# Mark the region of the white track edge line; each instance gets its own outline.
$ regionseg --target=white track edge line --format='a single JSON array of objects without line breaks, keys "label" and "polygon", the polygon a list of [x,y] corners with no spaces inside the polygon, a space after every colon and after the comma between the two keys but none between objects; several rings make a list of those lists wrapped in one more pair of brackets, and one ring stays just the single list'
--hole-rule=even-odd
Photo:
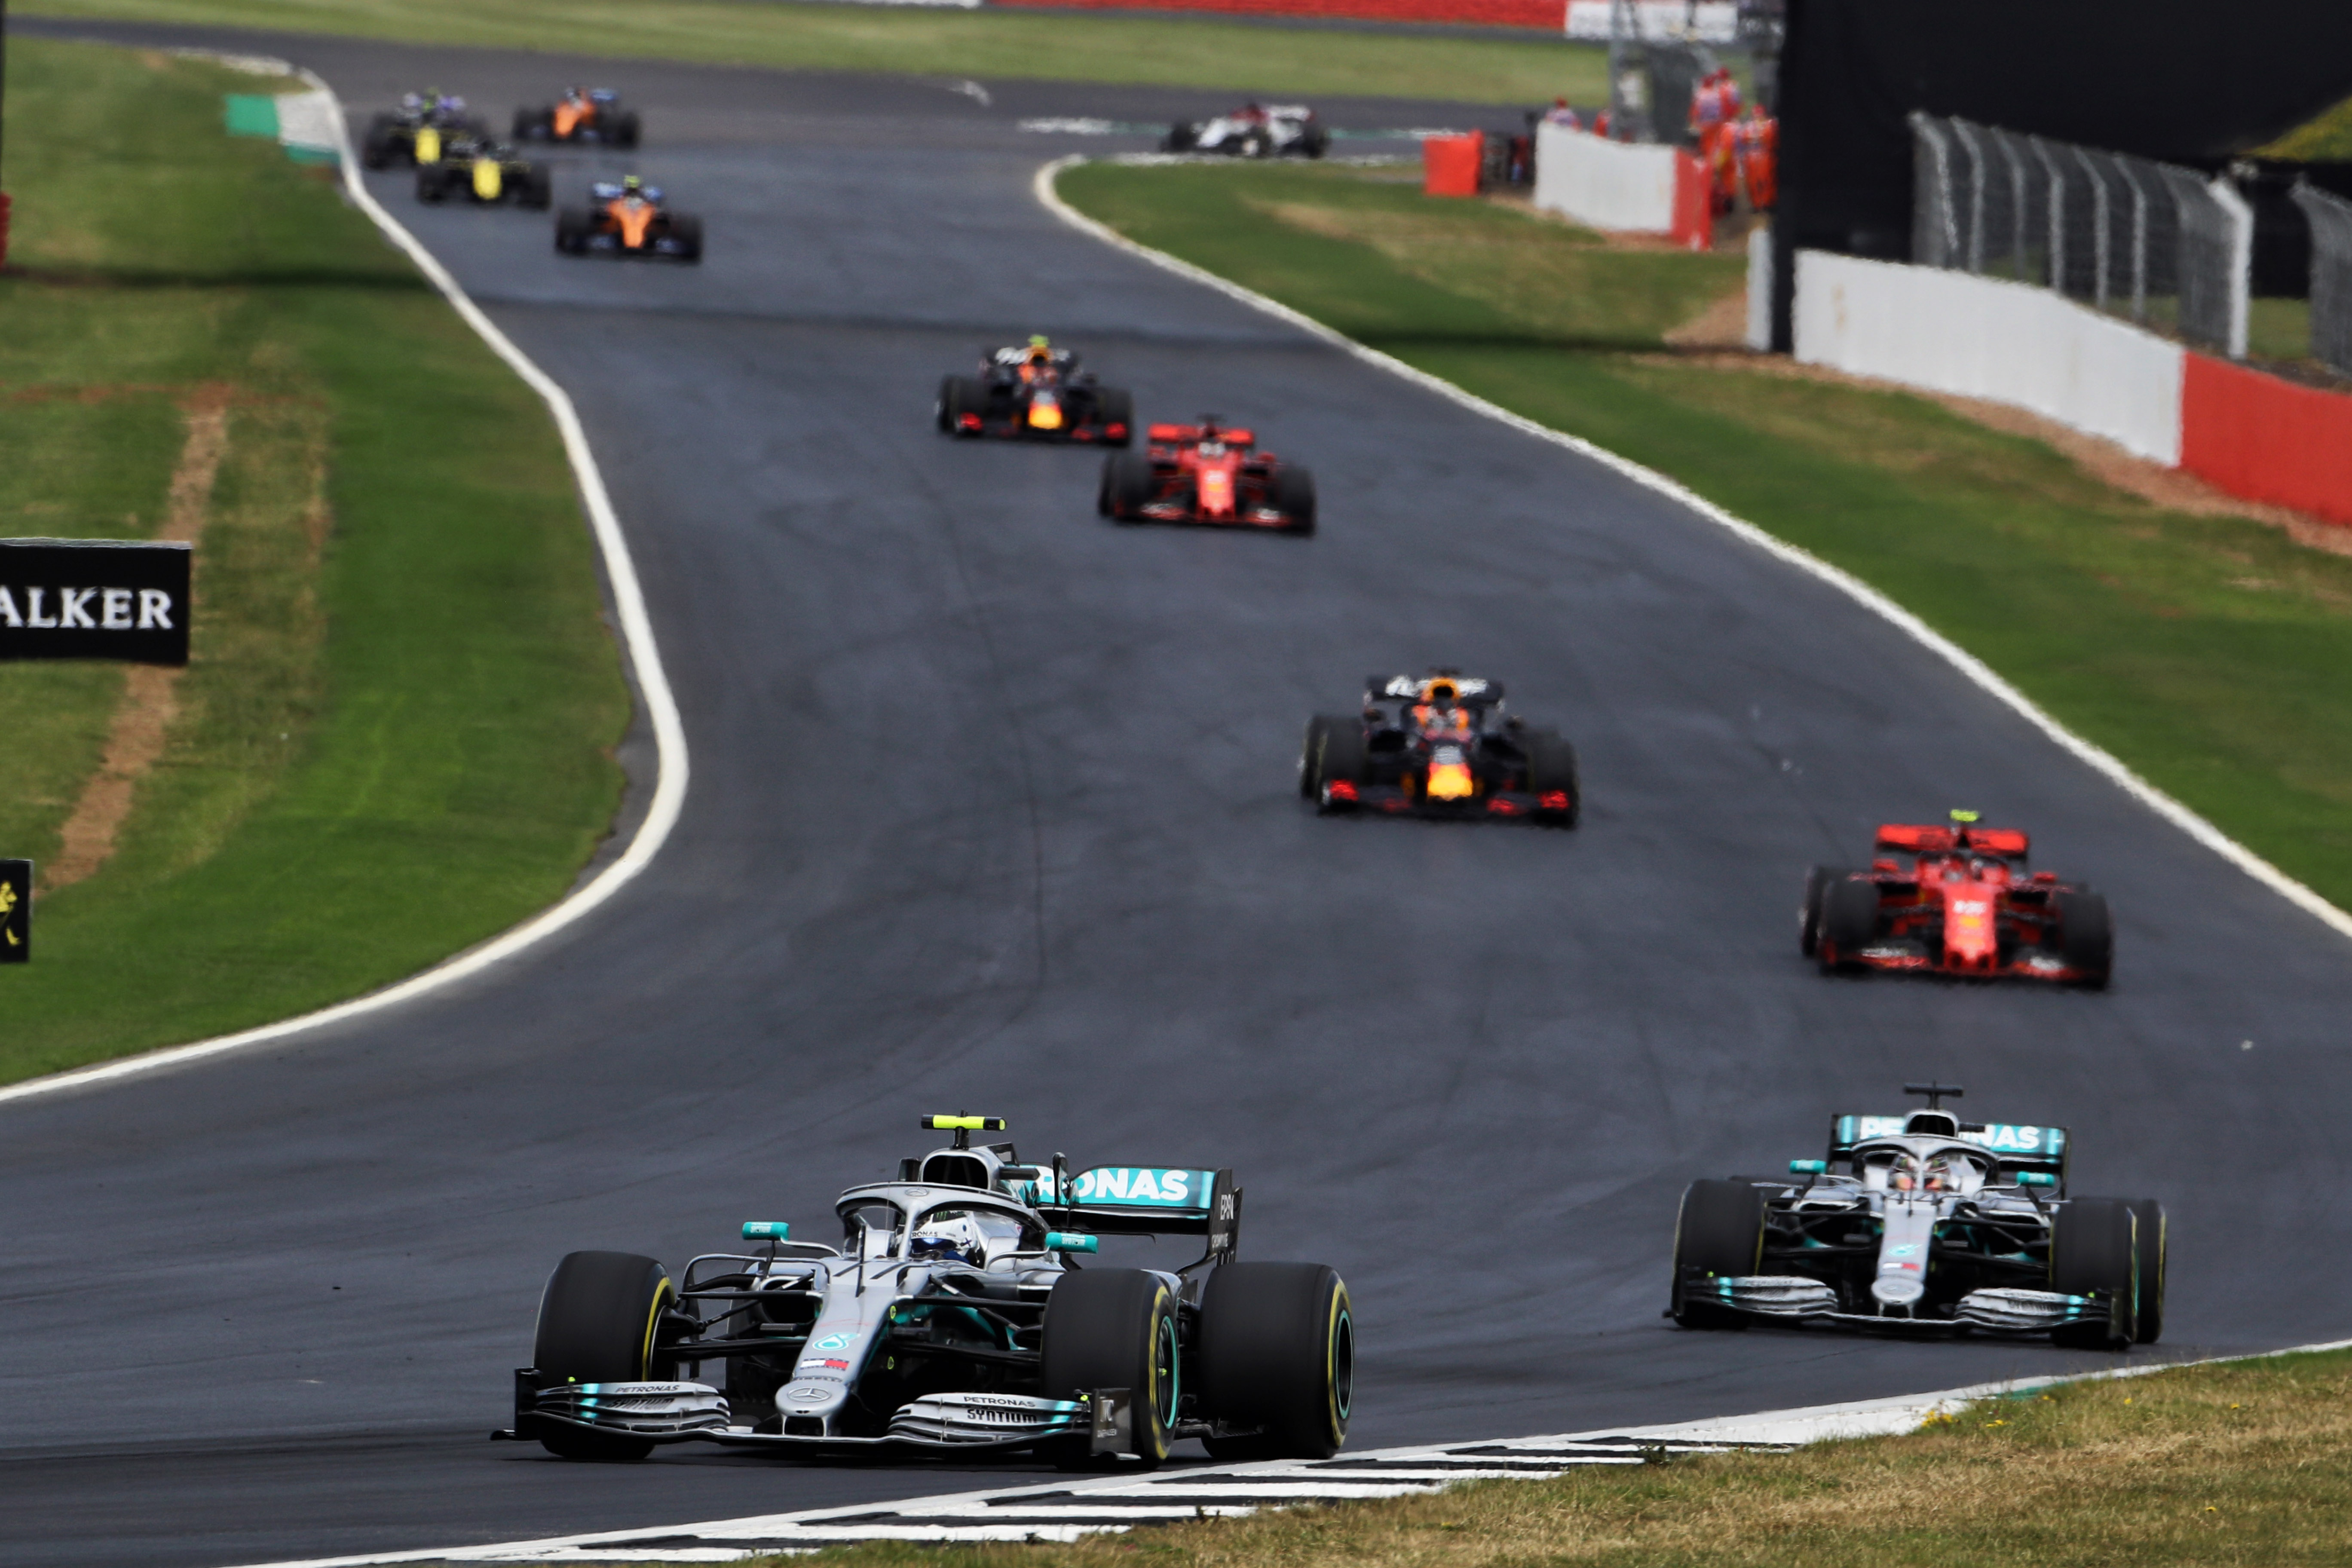
[{"label": "white track edge line", "polygon": [[173,1067],[280,1039],[374,1013],[450,985],[514,956],[587,916],[646,868],[680,817],[688,777],[688,748],[678,709],[666,675],[629,547],[576,410],[565,391],[520,350],[476,305],[447,269],[366,191],[340,100],[318,75],[303,68],[296,74],[332,101],[345,194],[394,246],[407,255],[474,331],[545,402],[555,421],[603,561],[623,639],[656,741],[656,784],[645,817],[625,850],[584,887],[495,938],[384,989],[296,1017],[215,1038],[167,1047],[0,1088],[0,1102],[33,1098]]},{"label": "white track edge line", "polygon": [[[2196,1366],[2219,1365],[2352,1349],[2352,1340],[2337,1340],[2258,1352],[2001,1380],[1935,1392],[1652,1426],[1612,1426],[1574,1433],[1408,1446],[1346,1454],[1349,1459],[1392,1459],[1453,1454],[1475,1447],[1526,1447],[1611,1438],[1677,1442],[1788,1442],[1791,1437],[1741,1437],[1742,1430],[1801,1427],[1812,1432],[1792,1439],[1799,1444],[1845,1437],[1900,1436],[1934,1415],[1979,1401],[2069,1384],[2131,1378]],[[381,1568],[385,1565],[446,1561],[527,1561],[527,1553],[605,1545],[626,1547],[632,1538],[733,1527],[740,1533],[768,1531],[859,1510],[934,1509],[1048,1491],[1081,1502],[1103,1491],[1133,1485],[1138,1478],[1129,1476],[881,1500],[869,1504],[842,1503],[802,1510],[447,1548],[276,1562],[247,1568]],[[1205,1482],[1224,1475],[1248,1476],[1297,1465],[1297,1460],[1276,1460],[1219,1468],[1199,1478]],[[596,1561],[656,1561],[685,1558],[676,1550],[633,1556],[617,1552]],[[1435,1486],[1415,1489],[1414,1496],[1445,1489]],[[807,1551],[837,1542],[812,1541]],[[724,1537],[709,1537],[714,1547],[723,1548]]]},{"label": "white track edge line", "polygon": [[2137,773],[2112,753],[2070,731],[1991,668],[1863,579],[1738,517],[1670,478],[1575,436],[1546,426],[1357,341],[1269,297],[1118,233],[1060,199],[1054,184],[1061,171],[1091,161],[1086,154],[1068,154],[1043,164],[1033,177],[1033,194],[1060,221],[1103,242],[1297,328],[1346,353],[1486,417],[1585,457],[1677,503],[1755,546],[1836,588],[1939,656],[1968,679],[2024,719],[2052,741],[2195,841],[2341,935],[2352,939],[2352,915],[2231,838],[2210,822]]}]

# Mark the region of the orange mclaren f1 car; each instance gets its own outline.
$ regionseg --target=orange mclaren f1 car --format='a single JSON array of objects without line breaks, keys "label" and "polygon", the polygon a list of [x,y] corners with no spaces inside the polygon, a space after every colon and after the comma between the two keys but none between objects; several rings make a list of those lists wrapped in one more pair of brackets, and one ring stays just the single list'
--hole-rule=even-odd
[{"label": "orange mclaren f1 car", "polygon": [[631,177],[619,184],[599,183],[592,187],[593,207],[564,207],[558,214],[554,246],[561,252],[575,255],[611,255],[624,258],[665,258],[690,264],[699,262],[702,253],[702,226],[698,217],[674,212],[664,205],[661,191]]},{"label": "orange mclaren f1 car", "polygon": [[1114,454],[1107,459],[1098,493],[1097,512],[1124,522],[1155,521],[1258,528],[1311,535],[1317,521],[1316,490],[1311,472],[1257,448],[1252,430],[1221,426],[1215,416],[1204,416],[1198,425],[1154,424],[1148,428],[1146,452]]},{"label": "orange mclaren f1 car", "polygon": [[1927,972],[1965,977],[2021,976],[2098,988],[2107,984],[2112,966],[2113,933],[2106,899],[2089,888],[2028,867],[2029,837],[2021,830],[1979,826],[1974,812],[1953,811],[1949,825],[1883,825],[1876,832],[1874,858],[1866,871],[1815,867],[1808,874],[1801,915],[1801,949],[1826,973],[1873,969]]},{"label": "orange mclaren f1 car", "polygon": [[572,87],[556,104],[516,110],[512,126],[512,138],[518,142],[593,142],[623,148],[637,146],[641,131],[637,113],[623,109],[614,89]]},{"label": "orange mclaren f1 car", "polygon": [[1522,818],[1550,826],[1574,826],[1580,811],[1580,789],[1575,749],[1555,731],[1529,726],[1515,715],[1505,715],[1502,685],[1440,668],[1425,678],[1369,679],[1360,715],[1318,715],[1308,722],[1299,768],[1299,792],[1326,814],[1373,811],[1394,815]]}]

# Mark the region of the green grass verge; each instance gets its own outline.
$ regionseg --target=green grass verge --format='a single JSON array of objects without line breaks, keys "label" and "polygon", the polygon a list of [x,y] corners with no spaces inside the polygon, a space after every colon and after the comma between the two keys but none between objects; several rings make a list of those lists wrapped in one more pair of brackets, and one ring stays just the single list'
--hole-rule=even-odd
[{"label": "green grass verge", "polygon": [[[1654,273],[1646,286],[1611,279],[1609,298],[1582,279],[1594,247],[1573,230],[1471,203],[1436,200],[1344,170],[1147,168],[1087,163],[1061,176],[1066,199],[1136,238],[1216,270],[1496,403],[1671,475],[1710,500],[1870,582],[1983,659],[2056,716],[2339,905],[2352,905],[2352,559],[2296,547],[2282,531],[2245,519],[2171,512],[2095,480],[2044,443],[1984,429],[1920,397],[1685,362],[1672,354],[1555,346],[1563,339],[1657,343],[1660,325],[1725,278],[1726,258],[1633,251],[1607,258]],[[1496,267],[1493,237],[1515,224],[1520,247],[1554,247],[1557,258]],[[1559,295],[1537,287],[1549,267]]]},{"label": "green grass verge", "polygon": [[833,1568],[1516,1568],[1570,1563],[1598,1568],[2018,1568],[2352,1563],[2352,1356],[2338,1352],[2184,1368],[2135,1379],[2076,1384],[1978,1405],[1909,1436],[1817,1444],[1793,1452],[1696,1456],[1637,1468],[1588,1468],[1554,1480],[1470,1482],[1433,1495],[1297,1509],[1086,1539],[1069,1545],[865,1545],[767,1562]]},{"label": "green grass verge", "polygon": [[2352,159],[2352,99],[2347,99],[2257,151],[2261,155],[2309,162]]},{"label": "green grass verge", "polygon": [[1596,47],[1529,37],[1436,36],[1275,27],[1205,18],[798,4],[763,0],[17,0],[22,14],[328,33],[418,42],[788,68],[1189,86],[1266,94],[1380,96],[1519,105],[1541,104],[1560,94],[1588,104],[1607,99],[1605,53]]},{"label": "green grass verge", "polygon": [[[546,411],[341,197],[326,171],[299,169],[273,143],[223,133],[223,93],[286,86],[159,54],[16,38],[9,49],[10,167],[16,227],[0,301],[0,467],[10,475],[0,526],[15,535],[151,537],[164,517],[191,400],[226,399],[228,437],[197,552],[194,649],[159,765],[139,781],[113,856],[92,876],[39,900],[32,964],[1,971],[0,1081],[294,1015],[400,978],[509,925],[562,895],[609,823],[622,782],[610,752],[628,717],[616,652],[600,621],[593,550]],[[120,666],[0,665],[0,846],[46,861],[98,761],[126,686]]]}]

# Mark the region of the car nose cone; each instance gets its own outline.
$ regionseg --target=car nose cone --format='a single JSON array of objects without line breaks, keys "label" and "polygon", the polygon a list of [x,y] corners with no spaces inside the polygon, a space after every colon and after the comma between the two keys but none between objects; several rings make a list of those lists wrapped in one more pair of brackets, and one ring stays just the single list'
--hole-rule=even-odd
[{"label": "car nose cone", "polygon": [[1874,1299],[1883,1304],[1892,1306],[1909,1306],[1918,1301],[1924,1294],[1924,1285],[1918,1279],[1887,1276],[1875,1279],[1872,1286],[1872,1293]]}]

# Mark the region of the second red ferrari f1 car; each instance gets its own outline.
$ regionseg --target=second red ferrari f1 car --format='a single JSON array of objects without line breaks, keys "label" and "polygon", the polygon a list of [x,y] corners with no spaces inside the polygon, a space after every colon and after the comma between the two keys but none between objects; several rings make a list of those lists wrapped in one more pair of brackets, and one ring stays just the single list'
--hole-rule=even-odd
[{"label": "second red ferrari f1 car", "polygon": [[2105,898],[2086,887],[2028,867],[2029,837],[2021,830],[1979,826],[1974,812],[1953,811],[1949,826],[1883,824],[1875,836],[1875,857],[1867,871],[1815,867],[1809,872],[1801,913],[1801,949],[1827,973],[1842,970],[1915,970],[1962,976],[2021,976],[2099,988],[2109,982],[2113,952],[2112,924]]},{"label": "second red ferrari f1 car", "polygon": [[1318,509],[1312,472],[1256,447],[1254,431],[1222,426],[1214,416],[1204,416],[1199,425],[1154,424],[1149,427],[1146,452],[1115,455],[1106,461],[1097,500],[1098,513],[1125,522],[1153,521],[1261,528],[1309,535],[1315,531]]},{"label": "second red ferrari f1 car", "polygon": [[1427,678],[1370,679],[1360,716],[1317,716],[1308,723],[1299,769],[1299,792],[1325,813],[1372,810],[1393,814],[1523,817],[1558,826],[1574,826],[1580,810],[1580,789],[1575,749],[1555,731],[1535,728],[1505,712],[1502,685],[1441,668]]}]

